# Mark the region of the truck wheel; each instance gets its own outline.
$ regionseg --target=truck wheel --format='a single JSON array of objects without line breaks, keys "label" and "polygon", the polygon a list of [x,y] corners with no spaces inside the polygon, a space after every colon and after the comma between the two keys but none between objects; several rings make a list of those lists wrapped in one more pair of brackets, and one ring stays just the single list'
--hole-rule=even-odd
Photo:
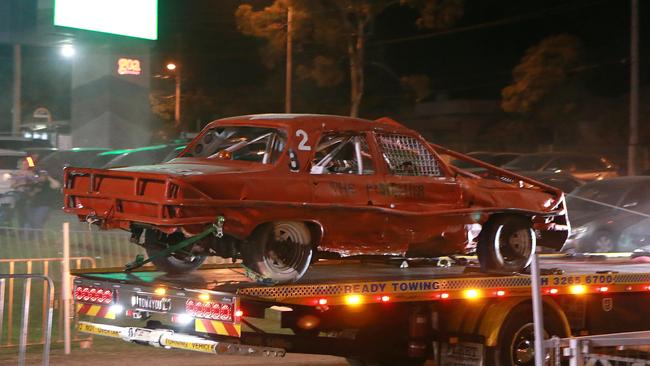
[{"label": "truck wheel", "polygon": [[[488,350],[487,355],[488,365],[509,366],[534,366],[534,327],[532,311],[532,305],[528,303],[517,306],[513,309],[504,322],[499,333],[497,349]],[[550,311],[544,311],[544,336],[547,340],[550,336],[556,335],[561,337],[565,336],[563,328],[554,313]],[[546,360],[550,360],[550,353],[544,356]]]},{"label": "truck wheel", "polygon": [[530,220],[524,217],[510,216],[496,216],[490,219],[480,234],[477,250],[478,257],[481,267],[484,271],[491,270],[515,272],[521,272],[530,265],[534,253],[536,249],[536,237],[531,225]]},{"label": "truck wheel", "polygon": [[244,243],[241,247],[244,265],[265,278],[269,278],[275,282],[282,283],[295,281],[302,277],[307,270],[311,261],[313,251],[310,231],[303,222],[281,221],[263,225],[257,228],[251,236],[248,243]]},{"label": "truck wheel", "polygon": [[[185,273],[190,272],[198,268],[205,261],[206,256],[191,255],[187,253],[173,253],[166,257],[156,257],[151,260],[157,269],[161,270],[168,273]],[[153,257],[166,248],[185,239],[182,235],[167,235],[156,230],[149,229],[145,231],[145,239],[144,246],[148,257]]]}]

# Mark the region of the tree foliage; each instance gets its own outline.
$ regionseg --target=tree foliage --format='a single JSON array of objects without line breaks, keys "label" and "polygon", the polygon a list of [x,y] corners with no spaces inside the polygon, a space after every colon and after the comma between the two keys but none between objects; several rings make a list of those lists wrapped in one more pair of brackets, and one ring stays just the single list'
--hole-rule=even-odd
[{"label": "tree foliage", "polygon": [[580,41],[577,37],[570,35],[556,35],[544,39],[538,44],[528,49],[520,62],[513,70],[513,83],[502,90],[502,107],[504,111],[516,113],[528,113],[538,111],[545,100],[553,99],[557,102],[561,102],[556,96],[566,93],[566,88],[570,87],[572,77],[582,62],[582,46]]},{"label": "tree foliage", "polygon": [[350,114],[357,117],[364,92],[365,78],[365,53],[368,30],[375,17],[391,5],[412,6],[417,7],[422,12],[417,24],[422,28],[437,29],[452,26],[463,14],[463,0],[325,0],[321,1],[305,0],[275,0],[273,4],[257,11],[249,4],[241,4],[235,12],[238,28],[242,33],[267,40],[262,52],[263,63],[272,69],[284,56],[287,36],[286,32],[287,10],[290,5],[293,11],[293,39],[296,53],[304,52],[312,56],[307,61],[297,66],[298,77],[304,79],[313,79],[319,87],[334,87],[343,81],[343,66],[338,61],[343,55],[348,61],[350,88]]}]

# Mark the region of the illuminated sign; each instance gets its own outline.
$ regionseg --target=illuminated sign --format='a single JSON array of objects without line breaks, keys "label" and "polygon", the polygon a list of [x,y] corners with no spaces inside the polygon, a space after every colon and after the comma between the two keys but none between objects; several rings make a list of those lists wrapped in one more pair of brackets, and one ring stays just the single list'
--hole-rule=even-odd
[{"label": "illuminated sign", "polygon": [[55,0],[54,15],[54,25],[113,34],[145,39],[156,40],[158,36],[158,17],[157,10],[159,0]]},{"label": "illuminated sign", "polygon": [[119,58],[117,62],[117,73],[120,75],[141,75],[142,72],[140,60],[136,59],[123,58]]}]

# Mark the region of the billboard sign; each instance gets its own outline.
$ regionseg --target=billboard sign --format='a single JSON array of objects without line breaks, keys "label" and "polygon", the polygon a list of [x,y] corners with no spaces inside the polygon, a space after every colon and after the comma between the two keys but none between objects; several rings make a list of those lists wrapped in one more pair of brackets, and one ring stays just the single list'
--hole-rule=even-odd
[{"label": "billboard sign", "polygon": [[158,39],[158,0],[55,0],[54,17],[54,25],[113,34],[131,37],[154,40]]}]

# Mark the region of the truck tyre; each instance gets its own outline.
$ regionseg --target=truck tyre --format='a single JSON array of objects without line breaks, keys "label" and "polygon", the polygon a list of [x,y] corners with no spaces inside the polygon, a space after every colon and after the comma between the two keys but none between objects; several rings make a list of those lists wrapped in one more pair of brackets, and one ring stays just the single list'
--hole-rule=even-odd
[{"label": "truck tyre", "polygon": [[278,283],[294,282],[303,276],[310,264],[313,252],[312,240],[310,231],[304,223],[291,221],[280,221],[262,225],[255,230],[247,242],[242,244],[243,264],[263,277]]},{"label": "truck tyre", "polygon": [[522,272],[529,266],[536,249],[536,237],[531,225],[530,219],[524,217],[499,215],[492,218],[487,222],[480,234],[477,249],[478,259],[482,269],[485,271],[495,271]]},{"label": "truck tyre", "polygon": [[[499,333],[497,347],[486,352],[487,356],[487,364],[495,366],[534,366],[535,362],[534,357],[534,327],[532,311],[532,304],[528,303],[524,303],[513,308],[502,325]],[[559,319],[553,312],[545,308],[544,315],[544,334],[545,338],[549,338],[554,335],[561,337],[567,336],[566,335]],[[545,359],[550,358],[550,354],[547,354]]]},{"label": "truck tyre", "polygon": [[145,232],[145,239],[144,246],[148,257],[153,258],[152,261],[157,269],[169,273],[177,274],[190,272],[198,268],[205,260],[207,256],[194,255],[190,255],[186,253],[173,253],[166,257],[154,257],[161,251],[165,249],[169,246],[179,242],[185,239],[182,235],[168,235],[156,230],[147,229]]}]

